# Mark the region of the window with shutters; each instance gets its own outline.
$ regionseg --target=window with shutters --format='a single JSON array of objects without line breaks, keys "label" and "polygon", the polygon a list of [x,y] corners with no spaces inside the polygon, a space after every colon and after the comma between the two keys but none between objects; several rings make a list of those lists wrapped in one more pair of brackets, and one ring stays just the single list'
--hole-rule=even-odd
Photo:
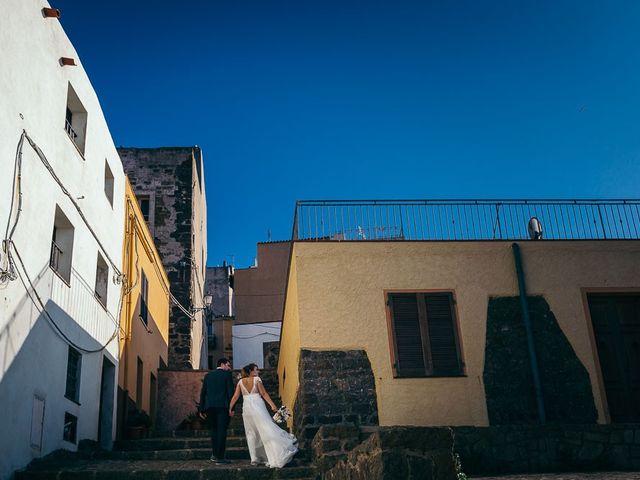
[{"label": "window with shutters", "polygon": [[394,377],[459,376],[464,375],[464,364],[462,360],[453,296],[452,292],[388,292],[387,299],[393,348],[392,356]]}]

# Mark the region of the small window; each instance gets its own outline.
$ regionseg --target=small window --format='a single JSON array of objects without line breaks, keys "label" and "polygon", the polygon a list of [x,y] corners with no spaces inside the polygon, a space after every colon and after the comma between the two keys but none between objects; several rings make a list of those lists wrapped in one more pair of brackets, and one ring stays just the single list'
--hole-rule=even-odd
[{"label": "small window", "polygon": [[97,258],[96,278],[95,283],[95,296],[98,301],[106,308],[107,302],[107,295],[108,283],[109,269],[107,264],[102,255],[98,251]]},{"label": "small window", "polygon": [[65,397],[79,404],[80,377],[81,375],[81,355],[77,350],[70,346],[68,348],[68,356],[67,371],[66,384]]},{"label": "small window", "polygon": [[148,280],[143,270],[141,273],[141,285],[140,308],[140,318],[146,326],[148,323]]},{"label": "small window", "polygon": [[399,377],[453,376],[463,375],[463,364],[460,354],[459,338],[457,330],[453,297],[452,293],[419,293],[388,293],[388,299],[394,344],[394,376]]},{"label": "small window", "polygon": [[77,432],[77,417],[65,411],[64,423],[63,436],[63,440],[72,443],[76,444]]},{"label": "small window", "polygon": [[136,406],[138,410],[142,410],[143,402],[143,361],[137,356],[137,363],[136,394]]},{"label": "small window", "polygon": [[74,227],[58,206],[56,206],[50,256],[50,267],[68,284],[70,283],[72,260],[72,255],[74,235]]},{"label": "small window", "polygon": [[114,177],[112,172],[107,161],[105,160],[104,188],[105,194],[111,206],[113,206],[114,188]]},{"label": "small window", "polygon": [[73,88],[69,83],[68,88],[65,122],[65,130],[67,134],[80,153],[84,156],[85,148],[85,141],[87,122],[87,112]]},{"label": "small window", "polygon": [[149,222],[150,218],[150,197],[147,195],[139,195],[138,198],[139,205],[145,222]]}]

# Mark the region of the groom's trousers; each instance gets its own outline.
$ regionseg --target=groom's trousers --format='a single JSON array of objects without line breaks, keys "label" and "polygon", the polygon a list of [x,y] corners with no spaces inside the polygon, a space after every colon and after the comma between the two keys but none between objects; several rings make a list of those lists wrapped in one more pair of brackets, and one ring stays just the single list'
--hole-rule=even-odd
[{"label": "groom's trousers", "polygon": [[216,458],[221,460],[225,458],[227,429],[230,419],[228,411],[228,408],[220,407],[213,407],[206,410],[210,429],[212,450],[213,454]]}]

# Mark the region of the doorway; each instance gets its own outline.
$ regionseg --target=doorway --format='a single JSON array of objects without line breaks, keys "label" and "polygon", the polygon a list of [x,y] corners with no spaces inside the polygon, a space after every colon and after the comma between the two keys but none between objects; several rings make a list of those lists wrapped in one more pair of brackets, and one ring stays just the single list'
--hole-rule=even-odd
[{"label": "doorway", "polygon": [[587,296],[603,381],[606,394],[610,418],[612,423],[640,422],[640,293],[630,293],[610,294],[591,293]]},{"label": "doorway", "polygon": [[103,357],[102,373],[101,378],[100,400],[98,426],[98,441],[101,447],[107,449],[111,449],[113,440],[113,419],[115,391],[115,365],[108,358]]}]

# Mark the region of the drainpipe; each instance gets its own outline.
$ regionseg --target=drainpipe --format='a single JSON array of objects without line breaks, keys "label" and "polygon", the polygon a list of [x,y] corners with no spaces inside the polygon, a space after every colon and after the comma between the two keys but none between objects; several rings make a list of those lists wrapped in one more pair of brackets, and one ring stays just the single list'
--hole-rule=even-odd
[{"label": "drainpipe", "polygon": [[135,218],[130,209],[131,208],[128,198],[126,212],[128,224],[128,229],[125,233],[126,236],[130,236],[129,247],[126,253],[127,257],[127,263],[126,267],[127,275],[125,276],[126,282],[126,302],[125,331],[123,353],[124,374],[123,385],[124,389],[123,396],[124,408],[122,420],[122,434],[126,438],[126,428],[128,420],[128,409],[129,401],[128,390],[129,346],[131,337],[132,321],[132,295],[130,282],[133,277],[133,272],[134,266],[133,259],[135,248],[134,242],[136,241],[135,234]]},{"label": "drainpipe", "polygon": [[520,301],[522,310],[522,316],[526,331],[529,356],[535,391],[539,423],[546,424],[546,417],[542,390],[535,347],[531,322],[522,262],[520,248],[517,243],[513,243],[512,246],[518,281]]}]

